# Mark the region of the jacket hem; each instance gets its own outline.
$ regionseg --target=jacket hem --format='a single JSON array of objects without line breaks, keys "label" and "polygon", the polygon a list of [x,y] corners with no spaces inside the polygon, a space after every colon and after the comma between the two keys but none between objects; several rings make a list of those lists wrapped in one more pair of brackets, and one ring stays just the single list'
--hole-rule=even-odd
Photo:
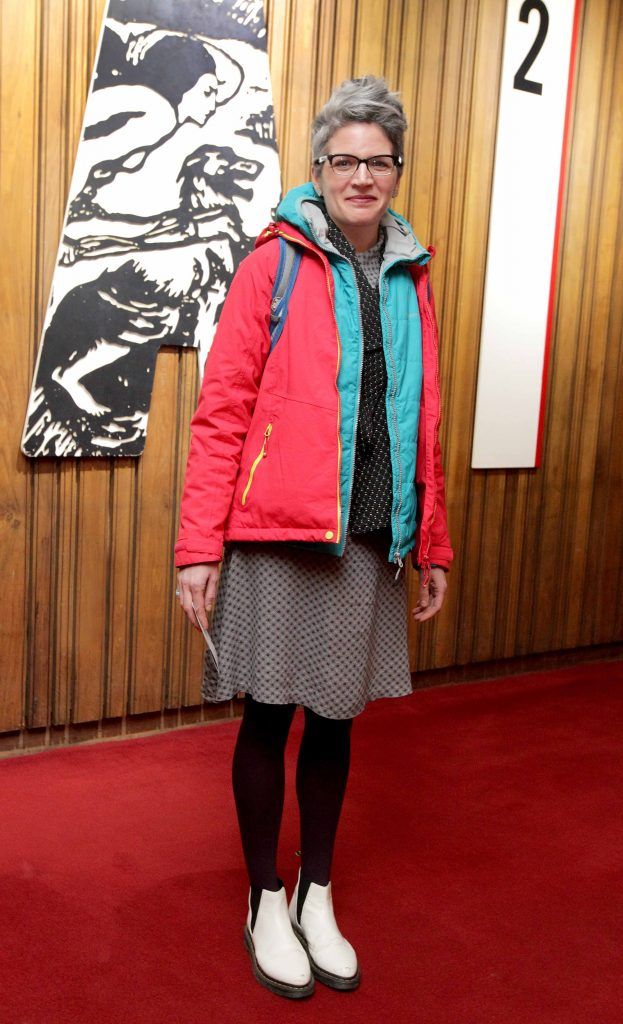
[{"label": "jacket hem", "polygon": [[233,541],[286,541],[293,540],[304,541],[323,542],[329,546],[334,543],[337,535],[337,530],[333,528],[298,528],[276,527],[266,528],[250,527],[246,529],[237,526],[225,530],[224,542]]}]

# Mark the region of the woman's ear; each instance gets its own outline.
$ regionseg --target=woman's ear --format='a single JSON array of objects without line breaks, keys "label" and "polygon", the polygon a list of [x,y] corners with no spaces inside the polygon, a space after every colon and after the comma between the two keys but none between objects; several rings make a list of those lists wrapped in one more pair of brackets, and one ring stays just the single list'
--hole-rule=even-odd
[{"label": "woman's ear", "polygon": [[311,166],[311,176],[314,187],[317,195],[322,197],[322,190],[320,180],[320,176],[318,170],[317,165],[313,164]]}]

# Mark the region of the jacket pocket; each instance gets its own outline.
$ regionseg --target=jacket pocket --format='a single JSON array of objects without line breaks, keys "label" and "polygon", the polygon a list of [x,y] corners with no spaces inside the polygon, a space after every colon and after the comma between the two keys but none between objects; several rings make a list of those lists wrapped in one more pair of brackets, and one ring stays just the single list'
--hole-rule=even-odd
[{"label": "jacket pocket", "polygon": [[268,423],[265,430],[262,447],[259,453],[256,457],[251,465],[247,482],[241,497],[241,504],[245,506],[253,480],[256,471],[261,461],[267,454],[267,449],[268,439],[272,431],[272,423]]}]

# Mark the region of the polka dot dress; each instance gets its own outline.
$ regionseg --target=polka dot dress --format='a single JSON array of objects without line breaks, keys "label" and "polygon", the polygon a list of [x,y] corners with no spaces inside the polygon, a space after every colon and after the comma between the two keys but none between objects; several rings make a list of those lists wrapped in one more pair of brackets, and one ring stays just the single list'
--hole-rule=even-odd
[{"label": "polka dot dress", "polygon": [[385,697],[403,696],[412,692],[407,643],[407,596],[404,572],[395,580],[395,566],[386,561],[390,543],[389,530],[364,535],[349,537],[342,558],[273,541],[265,543],[235,542],[226,546],[211,631],[219,659],[218,673],[208,650],[205,656],[202,693],[205,700],[215,702],[231,699],[238,691],[250,692],[257,701],[271,704],[298,703],[325,717],[335,719],[355,717],[369,701]]}]

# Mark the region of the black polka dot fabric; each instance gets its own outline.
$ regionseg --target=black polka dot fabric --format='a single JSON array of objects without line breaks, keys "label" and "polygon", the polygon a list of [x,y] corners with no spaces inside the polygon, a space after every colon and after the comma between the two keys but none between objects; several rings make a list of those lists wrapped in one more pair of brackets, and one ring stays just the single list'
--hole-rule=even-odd
[{"label": "black polka dot fabric", "polygon": [[219,671],[206,648],[202,688],[203,699],[210,702],[226,701],[241,691],[250,693],[258,701],[271,704],[296,703],[309,707],[318,714],[333,719],[350,718],[360,713],[368,702],[379,698],[403,696],[412,692],[407,641],[407,590],[404,573],[395,579],[395,566],[386,561],[391,539],[389,529],[348,538],[342,558],[277,542],[231,542],[226,545],[210,632],[218,653]]},{"label": "black polka dot fabric", "polygon": [[386,411],[387,371],[383,346],[378,283],[383,256],[385,240],[383,230],[377,244],[363,253],[358,253],[326,212],[329,240],[340,253],[348,258],[354,270],[359,294],[363,334],[363,361],[360,402],[356,438],[354,476],[350,510],[349,528],[352,533],[364,533],[390,525],[392,502],[392,473],[389,436]]}]

